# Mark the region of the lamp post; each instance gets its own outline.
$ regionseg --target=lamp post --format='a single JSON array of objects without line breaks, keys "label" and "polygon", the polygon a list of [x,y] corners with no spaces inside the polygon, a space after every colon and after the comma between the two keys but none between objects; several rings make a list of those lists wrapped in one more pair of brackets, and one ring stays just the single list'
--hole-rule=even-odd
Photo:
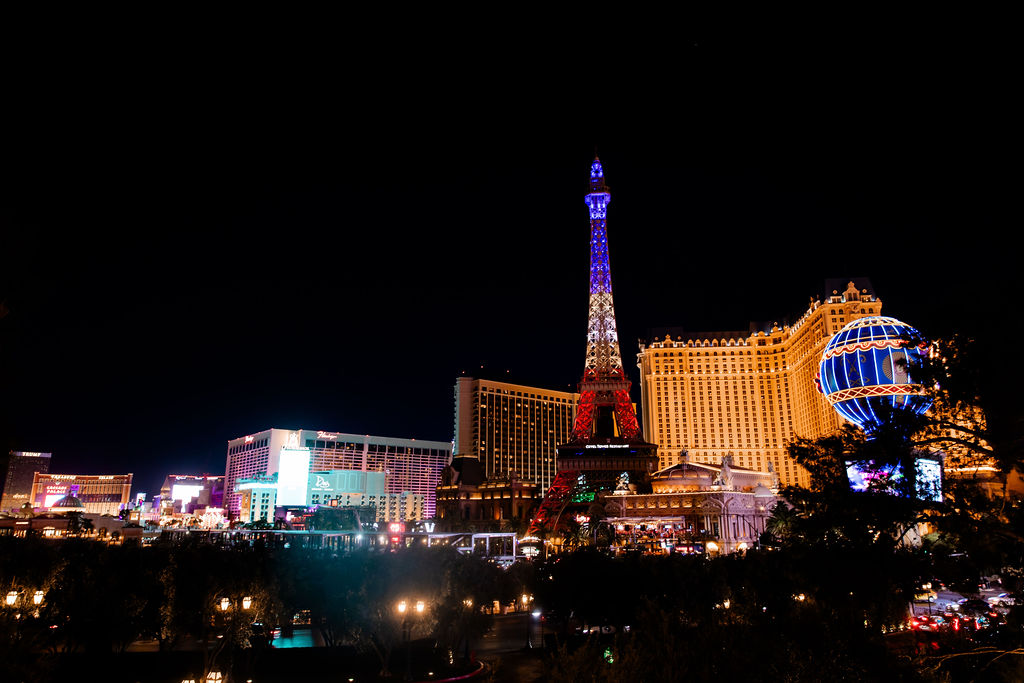
[{"label": "lamp post", "polygon": [[524,593],[521,597],[522,607],[525,614],[526,630],[526,640],[524,649],[532,649],[531,634],[531,621],[530,623],[531,615],[527,608],[529,603],[533,598]]},{"label": "lamp post", "polygon": [[229,677],[233,666],[234,642],[237,628],[236,615],[240,611],[247,615],[255,605],[251,596],[238,597],[234,598],[223,596],[215,604],[215,612],[221,613],[223,632],[219,636],[220,642],[211,655],[208,648],[204,648],[204,656],[209,657],[208,662],[204,668],[203,682],[222,681],[222,672],[213,670],[217,657],[225,646],[229,647],[229,659],[227,671]]},{"label": "lamp post", "polygon": [[464,639],[465,643],[464,652],[464,658],[468,663],[469,659],[469,641],[471,624],[474,614],[473,609],[473,601],[470,597],[463,601],[463,605],[467,608],[468,616],[464,621],[465,628]]},{"label": "lamp post", "polygon": [[420,617],[424,614],[426,607],[424,600],[417,600],[414,604],[403,599],[398,603],[396,607],[401,619],[403,641],[406,651],[406,667],[405,680],[412,680],[411,669],[411,639],[412,619]]}]

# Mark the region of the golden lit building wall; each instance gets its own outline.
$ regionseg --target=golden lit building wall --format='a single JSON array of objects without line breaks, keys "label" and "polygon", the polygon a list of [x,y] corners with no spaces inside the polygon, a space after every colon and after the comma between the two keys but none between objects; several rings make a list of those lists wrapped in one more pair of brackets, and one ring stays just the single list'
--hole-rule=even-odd
[{"label": "golden lit building wall", "polygon": [[131,473],[120,475],[81,475],[38,473],[34,474],[30,500],[34,508],[50,508],[55,502],[68,495],[73,495],[83,503],[87,513],[117,515],[121,509],[129,503],[133,476]]},{"label": "golden lit building wall", "polygon": [[569,440],[573,425],[579,394],[466,377],[459,377],[455,387],[455,455],[475,454],[483,465],[485,477],[491,479],[504,476],[513,471],[522,479],[539,485],[542,491],[547,491],[556,473],[556,446]]},{"label": "golden lit building wall", "polygon": [[821,354],[829,339],[849,321],[881,312],[882,302],[870,293],[870,283],[850,281],[845,288],[832,286],[824,300],[812,300],[804,314],[794,324],[751,332],[724,332],[670,335],[640,345],[638,360],[641,376],[641,411],[645,436],[658,445],[660,469],[679,463],[685,450],[692,461],[717,464],[724,455],[733,455],[738,466],[758,470],[775,469],[783,484],[809,485],[809,474],[789,458],[785,447],[796,437],[815,438],[835,431],[841,420],[816,387],[815,378]]}]

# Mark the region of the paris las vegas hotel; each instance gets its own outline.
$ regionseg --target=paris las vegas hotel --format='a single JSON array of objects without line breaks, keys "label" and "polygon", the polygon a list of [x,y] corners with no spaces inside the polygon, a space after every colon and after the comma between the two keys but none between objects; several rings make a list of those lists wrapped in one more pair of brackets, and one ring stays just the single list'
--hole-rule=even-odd
[{"label": "paris las vegas hotel", "polygon": [[809,474],[787,456],[786,445],[796,437],[815,438],[836,430],[841,419],[817,388],[815,378],[823,349],[831,337],[852,320],[881,313],[882,304],[866,279],[826,281],[825,300],[813,300],[801,317],[792,324],[742,332],[665,334],[639,346],[638,361],[641,377],[641,408],[645,437],[659,446],[660,469],[679,463],[685,453],[688,460],[718,465],[724,456],[732,454],[735,465],[758,471],[774,468],[783,484],[809,485]]}]

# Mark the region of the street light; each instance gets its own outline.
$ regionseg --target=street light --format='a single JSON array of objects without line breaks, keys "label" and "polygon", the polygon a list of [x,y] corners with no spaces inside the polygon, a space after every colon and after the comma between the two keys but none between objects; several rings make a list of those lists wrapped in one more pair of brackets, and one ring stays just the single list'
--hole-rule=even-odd
[{"label": "street light", "polygon": [[216,637],[220,642],[211,654],[208,648],[204,653],[204,658],[206,675],[203,681],[207,683],[215,681],[222,681],[222,672],[212,670],[219,654],[224,647],[229,647],[228,673],[233,667],[235,634],[240,626],[237,615],[239,605],[242,610],[247,612],[255,606],[252,596],[236,597],[225,596],[215,603],[223,616],[221,623],[224,633]]},{"label": "street light", "polygon": [[42,603],[44,596],[44,592],[41,590],[36,590],[33,596],[33,604],[38,605]]},{"label": "street light", "polygon": [[524,593],[521,597],[523,608],[525,613],[526,631],[526,641],[524,649],[532,649],[531,635],[530,631],[531,623],[531,615],[527,610],[527,606],[532,597]]},{"label": "street light", "polygon": [[[412,680],[411,669],[411,631],[412,625],[411,618],[414,616],[422,615],[425,610],[425,602],[422,600],[417,600],[414,606],[410,605],[407,601],[403,599],[397,603],[396,607],[399,614],[402,615],[402,634],[406,652],[406,671],[405,680]],[[414,611],[409,607],[414,607]]]},{"label": "street light", "polygon": [[5,599],[7,606],[13,606],[17,600],[18,592],[13,590],[8,592]]}]

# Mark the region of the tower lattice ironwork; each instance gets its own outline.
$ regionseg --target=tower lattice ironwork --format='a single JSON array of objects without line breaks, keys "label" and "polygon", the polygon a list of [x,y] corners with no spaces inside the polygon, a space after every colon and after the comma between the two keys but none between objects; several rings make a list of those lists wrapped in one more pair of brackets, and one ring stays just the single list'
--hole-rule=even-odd
[{"label": "tower lattice ironwork", "polygon": [[527,532],[527,536],[556,528],[563,513],[571,505],[589,508],[614,488],[628,485],[631,490],[644,490],[656,463],[656,446],[644,441],[629,393],[631,385],[623,369],[613,305],[606,223],[607,209],[611,197],[600,160],[596,157],[591,165],[589,191],[585,198],[590,213],[590,289],[586,360],[579,391],[580,395],[573,431],[568,442],[557,449],[557,474]]}]

